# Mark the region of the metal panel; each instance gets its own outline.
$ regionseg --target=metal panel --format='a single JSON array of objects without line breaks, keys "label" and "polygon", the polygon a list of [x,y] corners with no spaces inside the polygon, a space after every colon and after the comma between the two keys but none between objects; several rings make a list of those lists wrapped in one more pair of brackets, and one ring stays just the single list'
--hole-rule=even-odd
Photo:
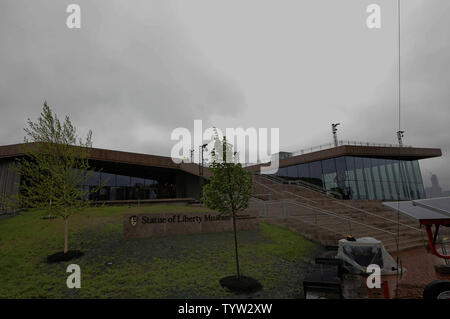
[{"label": "metal panel", "polygon": [[399,211],[404,214],[408,216],[418,220],[437,219],[450,219],[450,197],[446,197],[444,198],[430,199],[410,201],[390,202],[383,202],[383,206],[384,205],[394,210]]}]

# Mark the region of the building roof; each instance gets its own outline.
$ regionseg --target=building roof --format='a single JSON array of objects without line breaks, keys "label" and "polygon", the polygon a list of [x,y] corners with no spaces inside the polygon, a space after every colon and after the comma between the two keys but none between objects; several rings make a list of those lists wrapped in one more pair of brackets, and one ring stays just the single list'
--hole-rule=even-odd
[{"label": "building roof", "polygon": [[[416,160],[443,156],[440,148],[392,147],[343,145],[337,147],[295,156],[280,160],[279,167],[294,165],[343,156],[355,156],[394,159]],[[198,165],[193,163],[185,163],[177,164],[173,162],[171,157],[137,153],[126,152],[106,149],[92,148],[90,159],[94,161],[110,163],[118,163],[141,166],[182,170],[194,175],[199,175],[198,169]],[[23,144],[16,144],[12,145],[0,146],[0,159],[5,158],[12,158],[24,155],[22,149]],[[251,171],[258,171],[261,165],[267,165],[267,163],[245,167]],[[211,174],[205,166],[204,172],[204,176],[207,177]]]},{"label": "building roof", "polygon": [[[103,149],[97,148],[92,148],[90,159],[95,161],[119,163],[139,165],[157,167],[178,169],[179,165],[173,162],[170,157],[137,153]],[[23,148],[24,144],[15,144],[13,145],[0,146],[0,159],[5,158],[12,158],[22,156],[24,155]]]},{"label": "building roof", "polygon": [[[167,171],[167,169],[180,170],[190,174],[199,176],[199,166],[194,163],[183,163],[178,164],[173,161],[171,157],[147,154],[127,152],[121,151],[96,148],[92,148],[90,156],[90,161],[95,164],[101,163],[100,166],[117,168],[117,164],[122,164],[130,170],[131,167],[135,171],[152,169],[153,173],[155,171],[162,173]],[[0,146],[0,159],[15,158],[25,155],[23,149],[24,143],[18,144]],[[203,175],[205,178],[209,178],[211,174],[208,169],[204,166]]]},{"label": "building roof", "polygon": [[[282,167],[328,159],[343,156],[353,156],[379,158],[410,160],[416,160],[443,156],[440,148],[435,148],[398,147],[366,146],[342,145],[337,147],[327,149],[300,155],[294,156],[280,160],[279,167]],[[259,171],[261,166],[266,166],[268,163],[255,165],[246,168],[252,171]]]}]

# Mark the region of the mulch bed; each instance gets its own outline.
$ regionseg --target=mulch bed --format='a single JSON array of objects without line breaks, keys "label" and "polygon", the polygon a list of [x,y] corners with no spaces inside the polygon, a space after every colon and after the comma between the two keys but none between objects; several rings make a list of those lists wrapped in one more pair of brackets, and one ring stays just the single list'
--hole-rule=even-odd
[{"label": "mulch bed", "polygon": [[220,282],[221,286],[228,289],[233,292],[238,293],[251,293],[256,292],[262,289],[262,285],[257,280],[250,277],[244,276],[236,277],[238,276],[229,276],[221,279]]},{"label": "mulch bed", "polygon": [[46,217],[41,217],[41,219],[46,220],[56,219],[58,217],[56,216],[44,216]]},{"label": "mulch bed", "polygon": [[47,262],[50,263],[55,263],[60,262],[67,261],[81,257],[83,254],[84,253],[78,250],[71,250],[66,253],[62,252],[60,252],[47,256]]}]

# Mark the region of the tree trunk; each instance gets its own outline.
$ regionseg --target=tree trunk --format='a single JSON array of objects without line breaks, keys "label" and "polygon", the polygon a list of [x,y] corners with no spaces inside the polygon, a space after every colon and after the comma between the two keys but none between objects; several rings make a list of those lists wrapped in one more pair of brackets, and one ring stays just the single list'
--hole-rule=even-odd
[{"label": "tree trunk", "polygon": [[238,249],[237,236],[236,223],[235,212],[232,213],[233,223],[234,240],[235,246],[235,253],[236,265],[237,277],[239,280],[240,276],[239,263]]},{"label": "tree trunk", "polygon": [[66,216],[64,219],[64,235],[65,239],[64,248],[64,253],[67,253],[68,251],[68,219]]},{"label": "tree trunk", "polygon": [[48,218],[52,217],[51,216],[52,205],[52,201],[51,197],[49,203],[49,207]]}]

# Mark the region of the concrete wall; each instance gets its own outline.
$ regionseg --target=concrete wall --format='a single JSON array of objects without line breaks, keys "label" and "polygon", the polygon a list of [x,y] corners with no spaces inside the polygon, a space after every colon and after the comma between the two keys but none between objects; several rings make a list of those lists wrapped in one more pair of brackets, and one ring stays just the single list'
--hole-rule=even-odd
[{"label": "concrete wall", "polygon": [[[4,160],[0,162],[0,199],[4,197],[9,197],[13,194],[17,193],[18,189],[18,184],[20,181],[20,176],[16,172],[11,169],[12,160]],[[0,210],[4,210],[5,208],[0,204]]]}]

